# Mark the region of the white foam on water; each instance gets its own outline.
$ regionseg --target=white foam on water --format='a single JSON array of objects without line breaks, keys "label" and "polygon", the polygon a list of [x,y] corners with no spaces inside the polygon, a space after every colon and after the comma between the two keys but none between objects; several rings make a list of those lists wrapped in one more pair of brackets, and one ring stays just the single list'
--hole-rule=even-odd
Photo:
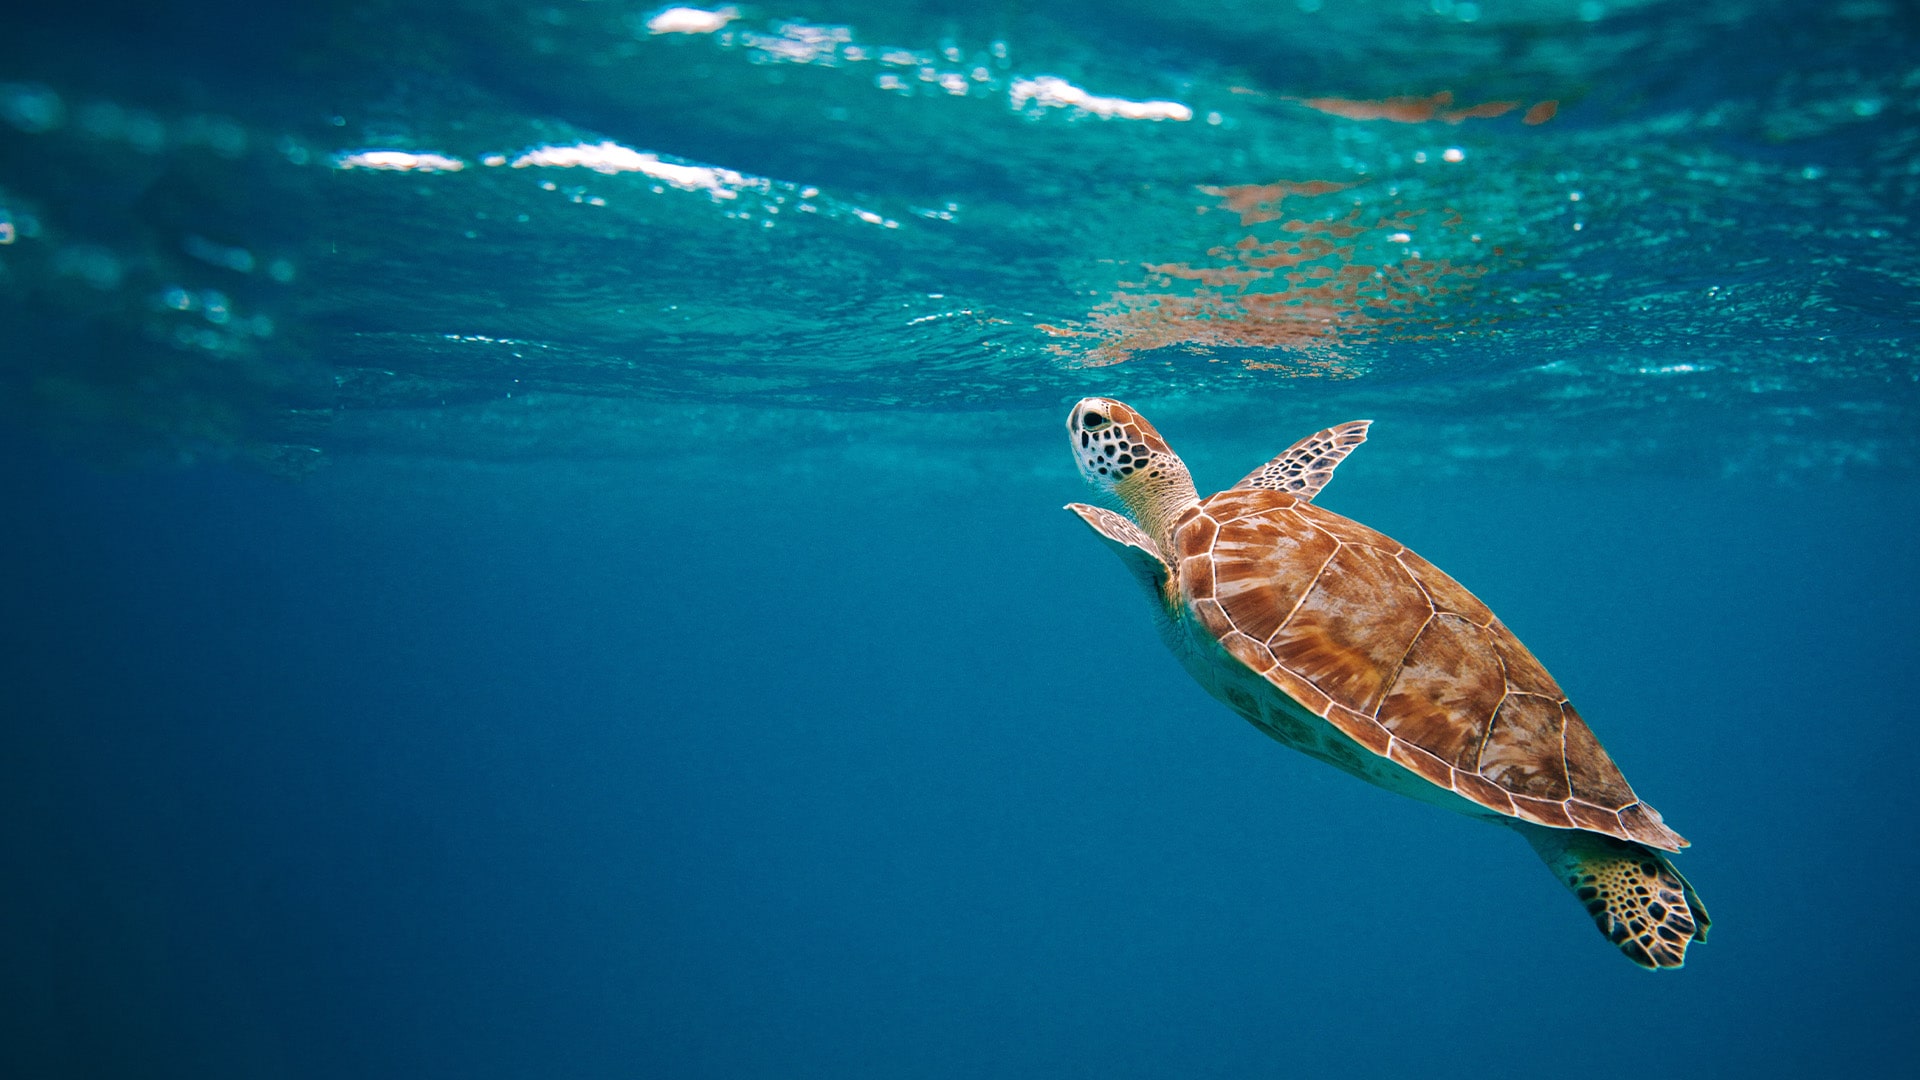
[{"label": "white foam on water", "polygon": [[452,172],[463,170],[467,164],[460,159],[435,153],[418,153],[394,150],[365,150],[337,155],[333,163],[337,169],[364,169],[390,171]]},{"label": "white foam on water", "polygon": [[1043,107],[1073,108],[1106,118],[1189,121],[1193,115],[1192,109],[1182,103],[1168,100],[1153,100],[1141,101],[1093,94],[1063,79],[1053,76],[1041,76],[1034,78],[1022,78],[1014,80],[1010,93],[1010,106],[1018,111],[1030,104]]},{"label": "white foam on water", "polygon": [[645,28],[652,34],[709,34],[718,31],[738,17],[739,9],[729,6],[714,10],[709,10],[690,7],[671,7],[658,12],[646,21]]},{"label": "white foam on water", "polygon": [[521,155],[510,162],[513,168],[542,167],[583,167],[609,175],[626,172],[640,173],[681,189],[706,191],[716,199],[735,199],[741,188],[765,188],[766,181],[720,167],[677,164],[661,160],[656,154],[637,151],[609,140],[596,144],[581,143],[567,146],[544,145]]}]

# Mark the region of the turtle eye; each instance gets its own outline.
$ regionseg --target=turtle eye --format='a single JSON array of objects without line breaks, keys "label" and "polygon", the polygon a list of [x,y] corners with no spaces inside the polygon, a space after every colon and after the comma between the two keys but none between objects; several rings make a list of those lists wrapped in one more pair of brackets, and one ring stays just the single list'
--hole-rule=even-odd
[{"label": "turtle eye", "polygon": [[1108,418],[1098,412],[1088,411],[1082,415],[1082,426],[1088,430],[1098,430],[1104,427],[1109,423]]}]

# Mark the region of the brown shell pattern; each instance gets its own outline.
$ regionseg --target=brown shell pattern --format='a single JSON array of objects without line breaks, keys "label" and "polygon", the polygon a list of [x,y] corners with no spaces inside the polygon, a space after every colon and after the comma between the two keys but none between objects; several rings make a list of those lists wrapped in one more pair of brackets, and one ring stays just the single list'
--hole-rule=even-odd
[{"label": "brown shell pattern", "polygon": [[1396,541],[1283,491],[1236,489],[1214,495],[1184,517],[1175,528],[1177,575],[1202,621],[1233,655],[1281,690],[1367,748],[1430,781],[1500,813],[1551,827],[1576,827],[1675,851],[1687,843],[1639,799],[1547,671],[1484,604],[1452,579]]}]

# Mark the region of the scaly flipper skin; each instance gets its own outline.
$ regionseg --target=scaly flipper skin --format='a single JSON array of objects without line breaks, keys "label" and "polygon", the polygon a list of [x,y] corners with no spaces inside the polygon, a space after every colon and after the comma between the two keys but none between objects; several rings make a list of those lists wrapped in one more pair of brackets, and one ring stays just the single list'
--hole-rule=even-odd
[{"label": "scaly flipper skin", "polygon": [[1583,904],[1601,932],[1635,963],[1650,970],[1683,967],[1687,947],[1694,941],[1705,942],[1712,921],[1691,886],[1666,856],[1646,846],[1584,831],[1523,828],[1523,832],[1552,871]]},{"label": "scaly flipper skin", "polygon": [[1141,583],[1163,604],[1169,602],[1166,590],[1170,572],[1154,540],[1125,516],[1111,510],[1082,503],[1069,503],[1064,508],[1076,513],[1118,555]]},{"label": "scaly flipper skin", "polygon": [[1155,541],[1125,516],[1105,508],[1079,503],[1070,503],[1064,507],[1079,516],[1105,540],[1126,547],[1134,548],[1160,562],[1164,570],[1164,558]]},{"label": "scaly flipper skin", "polygon": [[1230,490],[1264,489],[1290,492],[1302,499],[1311,500],[1329,481],[1336,466],[1354,449],[1365,442],[1371,420],[1347,422],[1315,433],[1301,440],[1244,478]]}]

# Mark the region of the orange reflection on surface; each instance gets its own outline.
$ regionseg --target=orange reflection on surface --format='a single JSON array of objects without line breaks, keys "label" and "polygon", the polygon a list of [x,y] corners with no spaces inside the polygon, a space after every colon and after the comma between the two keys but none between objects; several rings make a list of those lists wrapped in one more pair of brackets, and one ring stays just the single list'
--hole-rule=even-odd
[{"label": "orange reflection on surface", "polygon": [[1051,336],[1089,340],[1091,347],[1054,346],[1055,351],[1097,366],[1121,362],[1139,353],[1169,346],[1285,350],[1287,363],[1247,359],[1246,366],[1336,376],[1350,373],[1328,346],[1367,339],[1389,332],[1404,334],[1440,299],[1486,272],[1487,266],[1421,257],[1410,245],[1417,232],[1450,233],[1461,228],[1461,216],[1454,210],[1397,209],[1387,213],[1354,199],[1342,214],[1320,205],[1312,216],[1291,216],[1282,209],[1291,200],[1319,201],[1356,186],[1345,182],[1284,182],[1199,189],[1217,201],[1198,210],[1235,213],[1246,232],[1234,242],[1208,249],[1205,261],[1143,264],[1144,280],[1124,283],[1081,324],[1037,327]]},{"label": "orange reflection on surface", "polygon": [[1224,188],[1202,187],[1202,192],[1225,199],[1224,207],[1239,212],[1243,226],[1275,219],[1279,216],[1279,206],[1283,199],[1291,195],[1312,196],[1328,194],[1351,188],[1354,184],[1323,181],[1293,182],[1280,181],[1264,185],[1238,185]]},{"label": "orange reflection on surface", "polygon": [[[1508,100],[1490,101],[1453,109],[1454,94],[1444,90],[1425,97],[1398,96],[1372,100],[1320,97],[1310,98],[1286,97],[1282,99],[1331,115],[1362,121],[1384,120],[1400,123],[1421,123],[1436,120],[1451,124],[1457,124],[1469,119],[1493,118],[1505,115],[1521,107],[1521,102]],[[1531,107],[1524,116],[1524,122],[1536,125],[1550,120],[1557,111],[1557,101],[1543,101]]]}]

